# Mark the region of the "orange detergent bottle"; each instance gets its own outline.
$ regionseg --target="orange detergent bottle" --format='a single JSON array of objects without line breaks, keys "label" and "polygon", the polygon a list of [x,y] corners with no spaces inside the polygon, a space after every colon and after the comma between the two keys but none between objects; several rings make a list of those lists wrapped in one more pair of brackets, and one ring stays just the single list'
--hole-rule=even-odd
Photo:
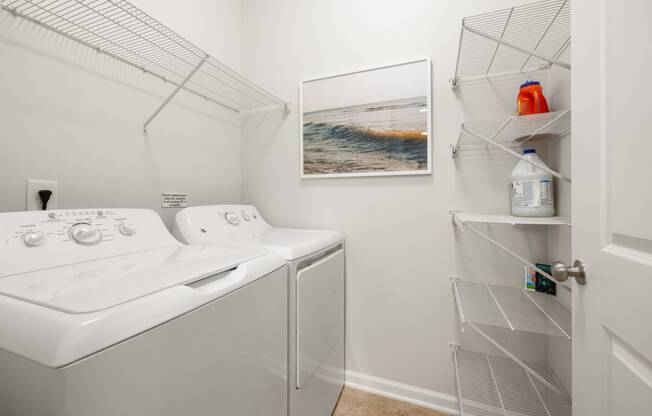
[{"label": "orange detergent bottle", "polygon": [[540,82],[536,81],[529,81],[521,85],[517,101],[518,110],[517,111],[518,115],[525,115],[543,113],[549,112],[548,104],[542,92],[542,88]]}]

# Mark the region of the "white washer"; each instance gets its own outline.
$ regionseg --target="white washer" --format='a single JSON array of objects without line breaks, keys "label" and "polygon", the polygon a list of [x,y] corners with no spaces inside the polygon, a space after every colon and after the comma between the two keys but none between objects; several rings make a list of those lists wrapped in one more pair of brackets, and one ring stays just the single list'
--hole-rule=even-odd
[{"label": "white washer", "polygon": [[236,247],[256,247],[283,257],[287,260],[290,268],[289,291],[289,415],[294,416],[331,416],[344,384],[344,313],[345,285],[344,242],[340,232],[305,230],[283,229],[270,226],[253,206],[243,205],[219,205],[187,208],[177,212],[173,234],[181,241],[196,244],[230,245]]},{"label": "white washer", "polygon": [[287,412],[287,268],[284,259],[258,251],[183,245],[173,238],[155,211],[129,209],[35,211],[0,214],[0,414],[4,416],[165,416],[194,415],[284,416]]}]

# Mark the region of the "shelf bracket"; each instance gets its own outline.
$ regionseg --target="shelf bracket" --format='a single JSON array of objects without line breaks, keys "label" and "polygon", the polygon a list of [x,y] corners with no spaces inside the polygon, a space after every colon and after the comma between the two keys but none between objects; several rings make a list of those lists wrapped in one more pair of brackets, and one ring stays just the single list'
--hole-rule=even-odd
[{"label": "shelf bracket", "polygon": [[455,70],[455,74],[453,78],[450,79],[451,84],[453,89],[457,88],[457,87],[459,83],[459,72],[460,58],[462,47],[463,38],[464,32],[464,18],[462,21],[462,27],[460,31],[460,35],[458,47],[458,51]]},{"label": "shelf bracket", "polygon": [[[570,178],[548,167],[537,162],[532,161],[517,152],[502,144],[488,138],[465,127],[462,127],[462,132],[468,134],[473,137],[483,141],[488,144],[496,147],[511,155],[532,165],[552,175],[569,183],[572,182]],[[533,135],[529,136],[533,138]]]},{"label": "shelf bracket", "polygon": [[[543,125],[538,129],[520,142],[521,145],[539,134],[550,126],[554,124],[555,122],[568,114],[572,110],[568,109],[567,109]],[[565,130],[564,132],[560,133],[560,136],[563,136],[565,134]],[[520,117],[518,116],[512,116],[515,117]]]},{"label": "shelf bracket", "polygon": [[451,346],[453,356],[454,368],[456,383],[456,391],[459,404],[459,410],[460,416],[464,416],[464,412],[462,396],[460,377],[459,370],[458,362],[457,353],[459,346],[453,343]]},{"label": "shelf bracket", "polygon": [[495,295],[495,294],[491,288],[491,286],[487,284],[485,284],[485,286],[491,297],[505,320],[511,331],[515,331],[515,329],[512,323],[506,313],[501,304]]},{"label": "shelf bracket", "polygon": [[460,232],[464,232],[465,231],[464,226],[464,222],[458,218],[459,217],[455,214],[460,211],[456,210],[451,210],[450,213],[451,215],[451,219],[453,223],[460,231]]},{"label": "shelf bracket", "polygon": [[451,276],[451,280],[456,307],[461,324],[460,327],[461,332],[464,332],[464,325],[467,322],[462,309],[458,286],[457,284],[460,279],[461,278],[457,277]]},{"label": "shelf bracket", "polygon": [[195,74],[201,67],[206,61],[210,57],[207,53],[186,77],[185,77],[183,81],[178,84],[174,90],[158,108],[154,112],[145,122],[143,127],[143,131],[147,136],[148,130],[148,126],[153,120],[169,103]]},{"label": "shelf bracket", "polygon": [[532,50],[527,49],[500,38],[498,38],[466,25],[463,25],[463,29],[480,36],[500,44],[511,48],[523,53],[542,60],[547,62],[569,70],[571,69],[571,65],[567,63],[554,58],[549,58],[542,55]]},{"label": "shelf bracket", "polygon": [[451,151],[451,155],[452,157],[456,157],[458,155],[459,145],[464,133],[461,130],[460,132],[456,141],[456,142],[451,144],[450,147]]}]

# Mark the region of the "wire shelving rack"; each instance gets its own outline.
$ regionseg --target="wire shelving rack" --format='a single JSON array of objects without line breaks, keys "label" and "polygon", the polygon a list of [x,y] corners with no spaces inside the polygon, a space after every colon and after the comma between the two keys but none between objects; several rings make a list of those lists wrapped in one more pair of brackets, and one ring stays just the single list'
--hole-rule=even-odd
[{"label": "wire shelving rack", "polygon": [[[461,331],[469,328],[502,353],[503,358],[469,351],[454,344],[453,355],[460,414],[464,416],[571,416],[571,399],[549,366],[522,361],[494,338],[496,331],[525,332],[571,339],[571,312],[554,296],[513,287],[471,282],[452,276],[452,290]],[[530,79],[555,66],[570,71],[570,0],[545,0],[533,3],[467,17],[462,20],[455,74],[451,80],[453,88],[469,82],[469,93],[473,93],[474,84],[485,82],[492,88],[515,79]],[[544,165],[528,160],[518,152],[520,146],[563,136],[571,132],[571,112],[567,109],[541,114],[465,121],[461,126],[459,136],[451,145],[452,157],[457,156],[464,150],[497,148],[570,184],[571,178]],[[522,227],[545,226],[571,226],[570,219],[563,217],[529,218],[499,215],[469,213],[451,210],[454,227],[461,232],[469,230],[520,262],[551,280],[555,280],[551,275],[492,236],[491,225]]]},{"label": "wire shelving rack", "polygon": [[238,114],[244,115],[275,111],[289,111],[289,104],[240,74],[193,44],[146,13],[124,0],[0,0],[0,7],[4,10],[82,44],[101,53],[138,68],[175,86],[174,90],[145,123],[144,127],[145,133],[149,124],[181,89]]},{"label": "wire shelving rack", "polygon": [[567,69],[571,68],[570,64],[560,59],[570,45],[570,0],[546,0],[539,2],[481,14],[464,18],[462,22],[455,73],[451,81],[454,87],[465,81],[472,81],[496,77],[530,73],[547,69],[554,65]]},{"label": "wire shelving rack", "polygon": [[[568,396],[548,365],[535,363],[527,363],[527,367],[535,370],[545,382],[535,378],[528,372],[508,358],[489,355],[468,350],[453,344],[452,349],[459,406],[461,416],[499,416],[514,415],[549,416],[570,416],[572,409]],[[551,386],[560,391],[552,390]]]}]

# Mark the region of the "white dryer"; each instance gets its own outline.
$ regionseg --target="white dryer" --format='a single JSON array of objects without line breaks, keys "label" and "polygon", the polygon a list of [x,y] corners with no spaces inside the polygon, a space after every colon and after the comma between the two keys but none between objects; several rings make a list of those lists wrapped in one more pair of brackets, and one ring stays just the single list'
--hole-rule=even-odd
[{"label": "white dryer", "polygon": [[187,208],[177,212],[173,235],[185,243],[227,245],[235,247],[255,247],[284,257],[290,266],[289,293],[289,416],[331,416],[344,384],[344,344],[345,278],[344,243],[342,235],[335,231],[325,231],[286,229],[271,227],[261,216],[255,207],[246,205],[218,205]]},{"label": "white dryer", "polygon": [[151,210],[107,209],[38,211],[0,214],[0,414],[4,416],[165,416],[194,415],[284,416],[287,412],[287,268],[284,259],[258,251],[183,245],[173,238],[157,214]]}]

